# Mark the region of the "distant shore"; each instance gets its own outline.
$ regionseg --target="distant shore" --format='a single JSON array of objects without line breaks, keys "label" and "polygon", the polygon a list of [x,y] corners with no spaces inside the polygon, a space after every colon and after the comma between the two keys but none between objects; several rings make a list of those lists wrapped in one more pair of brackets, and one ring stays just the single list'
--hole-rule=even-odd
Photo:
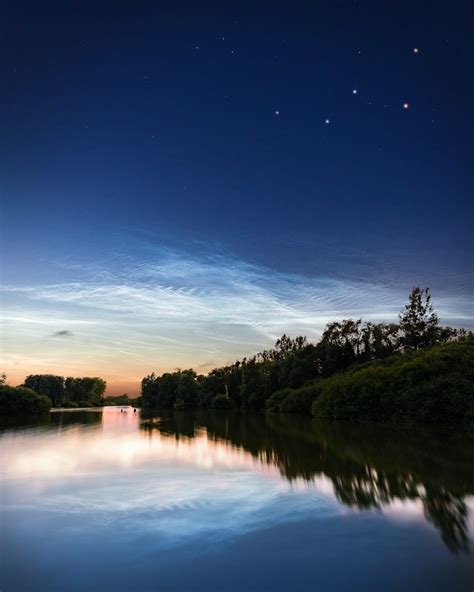
[{"label": "distant shore", "polygon": [[68,411],[69,412],[92,411],[97,411],[101,410],[105,408],[112,408],[123,409],[134,408],[129,405],[118,406],[114,405],[106,406],[84,407],[79,408],[75,407],[68,408],[70,407],[58,408],[51,408],[50,411],[51,413]]}]

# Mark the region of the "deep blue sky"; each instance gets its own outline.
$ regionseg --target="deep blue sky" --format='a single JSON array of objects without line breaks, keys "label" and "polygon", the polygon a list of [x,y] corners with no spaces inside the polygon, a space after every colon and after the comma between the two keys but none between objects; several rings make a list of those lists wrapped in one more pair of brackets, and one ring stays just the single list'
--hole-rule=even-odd
[{"label": "deep blue sky", "polygon": [[[451,322],[471,323],[472,313],[472,101],[472,5],[468,2],[180,2],[3,2],[1,13],[0,189],[2,197],[3,282],[10,290],[4,305],[10,311],[38,310],[40,302],[29,308],[13,288],[29,288],[37,296],[39,286],[78,283],[91,287],[95,281],[131,282],[123,266],[159,265],[161,288],[219,290],[221,273],[253,265],[276,287],[291,273],[306,285],[322,280],[354,282],[360,290],[367,286],[366,310],[377,311],[377,298],[371,303],[371,288],[392,290],[383,300],[399,310],[398,290],[405,295],[413,284],[430,285]],[[182,275],[176,280],[176,267],[192,260],[199,269],[212,261],[213,272],[194,283]],[[353,289],[348,287],[345,298],[329,307],[344,316]],[[163,251],[175,264],[168,278],[163,270]],[[265,342],[278,331],[275,326],[261,341]],[[220,301],[233,292],[234,279]],[[59,322],[53,329],[73,331]],[[47,299],[50,314],[58,305]],[[347,313],[362,310],[349,305]],[[257,338],[248,347],[261,345]]]}]

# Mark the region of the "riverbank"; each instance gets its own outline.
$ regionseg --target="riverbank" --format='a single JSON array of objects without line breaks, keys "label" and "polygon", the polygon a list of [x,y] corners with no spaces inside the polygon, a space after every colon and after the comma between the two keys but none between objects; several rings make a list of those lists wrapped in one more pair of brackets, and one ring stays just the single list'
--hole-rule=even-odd
[{"label": "riverbank", "polygon": [[67,407],[61,408],[51,408],[49,413],[68,412],[88,412],[101,411],[105,408],[123,409],[128,410],[132,410],[135,408],[131,406],[119,406],[115,405],[109,406],[106,405],[104,406],[72,408]]}]

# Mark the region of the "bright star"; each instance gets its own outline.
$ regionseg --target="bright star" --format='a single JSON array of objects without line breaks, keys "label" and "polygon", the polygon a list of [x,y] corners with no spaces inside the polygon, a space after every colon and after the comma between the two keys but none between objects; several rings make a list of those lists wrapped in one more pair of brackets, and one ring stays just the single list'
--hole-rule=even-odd
[{"label": "bright star", "polygon": [[419,53],[419,50],[416,46],[413,50],[414,53]]},{"label": "bright star", "polygon": [[356,95],[358,91],[356,90],[358,89],[353,89],[352,92],[352,94]]},{"label": "bright star", "polygon": [[280,113],[279,109],[278,111],[277,109],[275,112],[275,116],[276,114],[278,116]]},{"label": "bright star", "polygon": [[328,120],[327,118],[325,121],[326,124],[329,124],[330,122],[329,118]]},{"label": "bright star", "polygon": [[403,107],[405,110],[409,108],[409,103],[405,102],[404,104],[403,102]]}]

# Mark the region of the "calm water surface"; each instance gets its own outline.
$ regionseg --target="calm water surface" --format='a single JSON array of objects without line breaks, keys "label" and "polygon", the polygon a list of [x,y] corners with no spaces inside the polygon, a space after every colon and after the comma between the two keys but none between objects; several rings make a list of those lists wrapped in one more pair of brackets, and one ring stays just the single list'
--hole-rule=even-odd
[{"label": "calm water surface", "polygon": [[0,432],[0,591],[49,590],[71,591],[262,590],[471,591],[474,587],[474,436],[451,431],[320,424],[302,418],[215,413],[148,415],[108,407],[99,411],[54,413],[39,426],[3,427]]}]

